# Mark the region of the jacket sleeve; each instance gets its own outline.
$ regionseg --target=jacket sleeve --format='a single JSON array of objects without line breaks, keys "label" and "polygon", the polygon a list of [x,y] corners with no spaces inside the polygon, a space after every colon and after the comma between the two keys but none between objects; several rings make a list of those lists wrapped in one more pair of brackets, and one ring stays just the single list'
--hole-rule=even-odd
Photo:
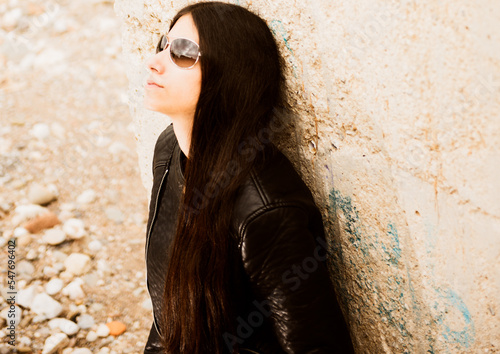
[{"label": "jacket sleeve", "polygon": [[164,347],[163,347],[159,336],[153,322],[150,332],[144,351],[144,354],[153,354],[160,353],[164,354],[165,352]]},{"label": "jacket sleeve", "polygon": [[241,232],[242,241],[241,248],[243,265],[248,276],[255,296],[269,306],[268,314],[279,342],[285,352],[290,353],[354,353],[349,333],[335,295],[325,262],[327,252],[323,235],[313,235],[309,228],[309,214],[299,205],[271,207],[259,213],[248,222]]}]

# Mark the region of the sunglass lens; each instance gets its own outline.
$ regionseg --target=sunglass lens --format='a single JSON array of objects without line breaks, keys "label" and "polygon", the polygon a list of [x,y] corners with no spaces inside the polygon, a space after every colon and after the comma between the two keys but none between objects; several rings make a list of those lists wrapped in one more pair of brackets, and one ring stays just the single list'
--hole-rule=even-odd
[{"label": "sunglass lens", "polygon": [[173,62],[180,67],[185,68],[191,67],[195,64],[198,57],[199,49],[198,45],[194,42],[183,38],[179,38],[173,40],[171,44],[170,51]]},{"label": "sunglass lens", "polygon": [[166,45],[167,45],[168,41],[167,37],[164,35],[163,34],[159,41],[156,48],[156,53],[158,53],[164,50]]}]

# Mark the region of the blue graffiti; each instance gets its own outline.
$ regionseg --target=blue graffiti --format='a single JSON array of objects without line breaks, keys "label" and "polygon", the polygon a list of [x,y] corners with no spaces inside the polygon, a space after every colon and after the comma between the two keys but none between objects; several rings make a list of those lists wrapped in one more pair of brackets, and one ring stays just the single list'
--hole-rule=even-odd
[{"label": "blue graffiti", "polygon": [[444,313],[448,312],[448,309],[442,310],[437,320],[437,322],[442,326],[442,335],[448,343],[456,343],[468,349],[474,341],[475,331],[470,312],[463,301],[457,293],[450,289],[443,292],[438,289],[435,289],[439,296],[445,300],[445,306],[449,306],[453,307],[460,312],[464,320],[464,327],[459,331],[451,329],[449,325],[445,323],[446,318]]},{"label": "blue graffiti", "polygon": [[[380,316],[381,321],[396,329],[400,333],[402,340],[402,353],[411,353],[413,346],[409,338],[413,338],[407,327],[405,312],[405,294],[406,286],[403,277],[399,275],[398,265],[402,252],[396,225],[389,223],[387,227],[387,233],[383,239],[379,240],[378,234],[367,229],[362,222],[358,211],[353,202],[351,197],[341,195],[339,191],[332,189],[329,195],[329,217],[337,220],[342,216],[342,228],[350,245],[360,252],[360,257],[353,258],[351,253],[343,254],[341,245],[337,241],[337,261],[342,260],[344,266],[352,265],[350,272],[354,293],[364,293],[371,296],[358,296],[354,299],[350,295],[348,306],[360,320],[365,317],[367,312],[375,313]],[[379,254],[389,267],[396,267],[384,284],[379,284],[371,263],[378,261],[373,256]],[[342,290],[342,294],[348,291]]]},{"label": "blue graffiti", "polygon": [[399,237],[395,226],[391,222],[388,226],[388,231],[387,233],[391,240],[391,250],[388,250],[384,244],[381,245],[382,248],[384,252],[387,256],[387,260],[393,264],[397,266],[400,258],[401,258],[401,250],[399,241]]},{"label": "blue graffiti", "polygon": [[293,71],[294,76],[297,78],[297,68],[295,63],[296,61],[295,56],[291,47],[288,41],[288,34],[284,26],[280,20],[271,20],[270,26],[271,30],[275,36],[280,36],[284,42],[285,45],[288,50],[291,54],[292,58],[291,63],[292,63]]}]

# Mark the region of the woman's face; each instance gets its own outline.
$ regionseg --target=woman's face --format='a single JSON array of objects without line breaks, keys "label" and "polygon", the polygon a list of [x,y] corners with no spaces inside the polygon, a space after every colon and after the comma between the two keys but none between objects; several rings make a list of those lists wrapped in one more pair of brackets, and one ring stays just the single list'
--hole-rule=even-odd
[{"label": "woman's face", "polygon": [[[192,121],[194,117],[195,109],[199,97],[201,86],[201,69],[199,60],[193,68],[189,69],[183,69],[176,66],[169,58],[169,47],[148,59],[146,64],[150,73],[145,88],[145,93],[144,104],[145,108],[168,115],[172,120],[181,119],[187,119]],[[190,14],[187,14],[179,18],[167,35],[169,42],[177,37],[181,37],[193,40],[194,42],[199,43],[198,33]]]}]

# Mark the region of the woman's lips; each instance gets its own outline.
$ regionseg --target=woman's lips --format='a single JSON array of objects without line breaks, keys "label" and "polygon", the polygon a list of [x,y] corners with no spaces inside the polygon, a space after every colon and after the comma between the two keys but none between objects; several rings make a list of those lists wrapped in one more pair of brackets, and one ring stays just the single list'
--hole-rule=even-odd
[{"label": "woman's lips", "polygon": [[146,85],[146,87],[155,87],[162,88],[164,87],[160,85],[153,81],[148,81]]}]

